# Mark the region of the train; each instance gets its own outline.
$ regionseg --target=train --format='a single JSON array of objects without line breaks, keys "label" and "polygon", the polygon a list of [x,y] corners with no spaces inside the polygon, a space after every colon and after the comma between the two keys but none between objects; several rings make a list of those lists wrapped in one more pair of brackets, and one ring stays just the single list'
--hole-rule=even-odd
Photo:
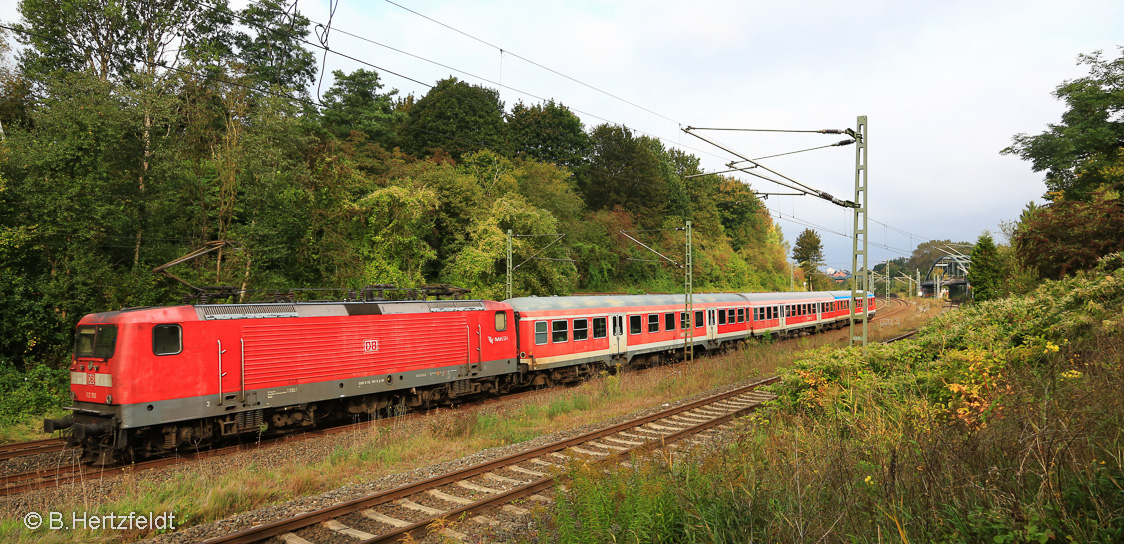
[{"label": "train", "polygon": [[691,316],[686,311],[684,295],[610,295],[523,297],[506,300],[384,300],[203,304],[127,309],[86,315],[77,324],[70,372],[72,405],[66,418],[44,420],[44,432],[63,430],[71,444],[82,447],[82,461],[96,466],[127,463],[205,447],[224,440],[296,432],[326,421],[375,417],[405,409],[453,404],[476,397],[582,381],[607,370],[659,364],[683,357],[687,336],[697,351],[723,350],[765,336],[785,337],[840,327],[850,322],[850,312],[876,314],[873,293],[853,299],[851,291],[764,293],[693,294]]}]

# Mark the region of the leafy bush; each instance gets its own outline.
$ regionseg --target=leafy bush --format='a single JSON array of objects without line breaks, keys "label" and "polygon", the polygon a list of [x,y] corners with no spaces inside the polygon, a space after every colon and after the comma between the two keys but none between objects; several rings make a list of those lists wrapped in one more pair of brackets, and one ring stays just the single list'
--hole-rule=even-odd
[{"label": "leafy bush", "polygon": [[1124,335],[1120,324],[1124,306],[1124,254],[1104,257],[1095,269],[1043,285],[1029,296],[986,302],[932,319],[912,340],[866,348],[824,349],[803,353],[777,386],[771,412],[752,417],[756,424],[727,449],[672,463],[660,462],[605,479],[597,471],[577,475],[572,491],[561,500],[549,535],[561,542],[618,541],[919,542],[1124,542],[1124,407],[1119,392],[1124,389]]},{"label": "leafy bush", "polygon": [[43,414],[61,407],[69,401],[69,371],[65,369],[53,369],[43,365],[38,365],[25,372],[19,372],[11,368],[0,369],[0,425],[7,425],[26,418]]}]

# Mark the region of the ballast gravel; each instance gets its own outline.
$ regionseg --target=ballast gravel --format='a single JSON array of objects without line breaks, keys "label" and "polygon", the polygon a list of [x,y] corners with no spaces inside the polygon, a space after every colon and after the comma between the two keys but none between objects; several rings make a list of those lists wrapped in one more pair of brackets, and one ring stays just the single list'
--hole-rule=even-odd
[{"label": "ballast gravel", "polygon": [[[747,380],[674,402],[572,429],[563,430],[524,442],[484,450],[468,456],[344,486],[313,496],[302,497],[240,514],[218,521],[184,528],[143,541],[155,544],[177,544],[194,543],[309,512],[503,457],[649,414],[744,385],[753,380]],[[141,481],[151,484],[169,480],[179,473],[187,471],[219,477],[228,471],[250,466],[279,466],[319,462],[353,442],[352,431],[223,456],[208,458],[178,465],[103,478],[93,478],[77,483],[0,498],[0,519],[18,519],[27,513],[53,511],[53,506],[78,496],[89,511],[113,502],[123,490],[134,488]],[[497,511],[490,517],[500,521],[500,525],[488,526],[462,521],[455,530],[472,535],[471,541],[492,541],[532,527],[532,516]],[[0,471],[10,474],[77,462],[77,454],[72,450],[0,462]],[[533,511],[551,507],[536,501],[524,501],[522,508]],[[317,542],[349,542],[348,537],[330,533],[331,539]],[[448,489],[448,493],[468,497],[472,491]],[[487,487],[502,487],[498,482],[483,482]]]}]

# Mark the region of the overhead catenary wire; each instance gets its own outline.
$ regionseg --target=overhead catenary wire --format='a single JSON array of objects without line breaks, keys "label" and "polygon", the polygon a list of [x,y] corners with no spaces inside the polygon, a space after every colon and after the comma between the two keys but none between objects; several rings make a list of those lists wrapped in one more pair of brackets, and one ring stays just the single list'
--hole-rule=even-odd
[{"label": "overhead catenary wire", "polygon": [[491,43],[416,11],[389,0],[384,0],[388,3],[472,39],[497,50],[503,54],[510,55],[523,61],[550,72],[610,97],[681,126],[683,124],[671,118],[591,85],[565,74]]},{"label": "overhead catenary wire", "polygon": [[[332,32],[349,36],[458,73],[534,99],[546,104],[548,99],[520,89],[414,54],[341,29],[333,26]],[[325,55],[330,52],[344,58],[423,86],[432,90],[434,86],[363,60],[317,44],[305,39],[302,35],[290,32],[290,37],[312,47],[324,50]],[[648,136],[669,144],[724,160],[726,158],[700,148],[685,146],[655,134],[629,127],[625,124],[566,105],[567,109],[612,125],[620,126],[638,134]],[[603,91],[520,56],[492,45],[486,44],[505,53],[599,91]],[[673,122],[675,121],[662,115],[605,92],[606,94]],[[233,13],[235,18],[253,26],[261,26]],[[308,18],[310,23],[322,26],[324,24]],[[433,21],[455,31],[462,32],[437,21]],[[276,14],[287,14],[287,12],[272,12]],[[474,37],[483,43],[488,43]]]}]

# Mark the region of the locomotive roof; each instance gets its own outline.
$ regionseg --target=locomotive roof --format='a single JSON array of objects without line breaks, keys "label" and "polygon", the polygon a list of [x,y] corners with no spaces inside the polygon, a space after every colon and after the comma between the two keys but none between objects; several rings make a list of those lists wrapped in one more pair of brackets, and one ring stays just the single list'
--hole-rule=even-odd
[{"label": "locomotive roof", "polygon": [[266,303],[199,305],[193,306],[201,320],[258,318],[277,317],[316,317],[444,312],[484,310],[488,301],[478,300],[441,300],[415,301],[326,302]]},{"label": "locomotive roof", "polygon": [[[504,301],[512,306],[516,311],[530,311],[568,309],[608,308],[646,306],[682,305],[684,301],[684,295],[661,294],[663,295],[598,295],[554,297],[521,297],[510,299]],[[741,295],[728,293],[713,293],[709,294],[694,294],[692,298],[694,303],[728,302],[733,303],[744,303],[745,299]]]}]

